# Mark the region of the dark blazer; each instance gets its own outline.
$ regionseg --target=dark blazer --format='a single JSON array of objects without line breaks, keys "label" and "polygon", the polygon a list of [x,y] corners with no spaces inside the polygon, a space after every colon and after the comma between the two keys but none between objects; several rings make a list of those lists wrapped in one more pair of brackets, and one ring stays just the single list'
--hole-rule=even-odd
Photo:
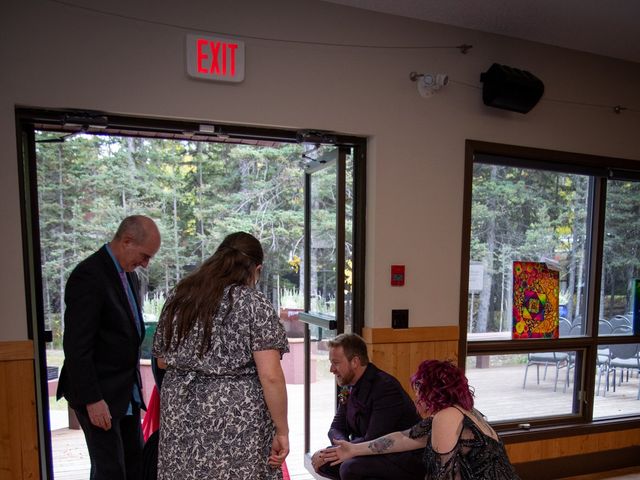
[{"label": "dark blazer", "polygon": [[134,384],[141,394],[141,380],[139,371],[140,347],[144,336],[138,278],[135,273],[127,273],[127,278],[136,297],[140,321],[140,335],[117,269],[104,245],[102,248],[78,264],[67,281],[65,292],[65,322],[63,342],[65,358],[58,385],[57,398],[65,397],[72,408],[83,408],[88,404],[104,399],[109,407],[112,418],[125,415],[132,396]]},{"label": "dark blazer", "polygon": [[392,432],[406,430],[419,422],[420,418],[416,411],[415,404],[395,378],[369,363],[363,375],[353,387],[345,405],[340,403],[329,431],[329,440],[342,439],[357,443],[374,439]]}]

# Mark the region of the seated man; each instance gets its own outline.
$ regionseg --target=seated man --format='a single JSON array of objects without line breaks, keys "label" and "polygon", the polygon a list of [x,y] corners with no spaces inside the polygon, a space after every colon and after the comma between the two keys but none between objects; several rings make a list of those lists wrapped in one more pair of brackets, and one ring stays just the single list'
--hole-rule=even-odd
[{"label": "seated man", "polygon": [[[338,439],[358,443],[371,440],[392,432],[410,428],[420,420],[413,402],[396,379],[369,362],[366,345],[363,339],[355,334],[341,334],[329,342],[330,371],[334,374],[340,388],[338,408],[329,431],[329,438],[331,442]],[[323,458],[320,451],[314,453],[311,460],[314,469],[319,475],[336,480],[384,479],[395,480],[423,480],[426,472],[421,460],[422,449],[385,455],[356,457],[348,460],[339,465],[332,466]]]}]

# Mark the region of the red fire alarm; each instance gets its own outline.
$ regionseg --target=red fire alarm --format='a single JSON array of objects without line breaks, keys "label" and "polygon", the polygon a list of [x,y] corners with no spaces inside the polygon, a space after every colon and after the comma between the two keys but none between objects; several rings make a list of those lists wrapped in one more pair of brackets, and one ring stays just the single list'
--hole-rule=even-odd
[{"label": "red fire alarm", "polygon": [[405,265],[391,265],[391,286],[404,286],[405,280]]}]

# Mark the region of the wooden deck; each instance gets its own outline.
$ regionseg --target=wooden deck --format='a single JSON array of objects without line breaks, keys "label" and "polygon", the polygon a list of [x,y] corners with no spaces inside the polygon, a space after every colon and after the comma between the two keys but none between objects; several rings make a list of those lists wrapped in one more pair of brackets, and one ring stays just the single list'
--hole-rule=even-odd
[{"label": "wooden deck", "polygon": [[[570,381],[565,390],[566,368],[560,369],[556,391],[554,391],[555,381],[555,367],[549,365],[546,377],[544,379],[544,367],[540,367],[540,383],[537,383],[537,373],[536,366],[530,366],[527,376],[526,388],[523,388],[525,369],[524,365],[484,368],[468,368],[466,373],[470,384],[475,390],[476,407],[492,422],[499,422],[506,419],[512,419],[521,412],[523,420],[576,413],[572,411],[573,405],[574,371],[570,370]],[[605,375],[601,377],[600,394],[594,397],[594,418],[603,418],[630,415],[640,415],[640,400],[638,400],[638,375],[635,371],[631,378],[617,386],[614,393],[610,376],[610,390],[605,390]]]},{"label": "wooden deck", "polygon": [[[571,413],[573,381],[564,392],[562,370],[556,392],[554,392],[554,369],[549,367],[546,379],[542,378],[542,368],[540,383],[536,382],[536,367],[530,367],[526,386],[523,390],[524,365],[485,368],[472,368],[467,370],[469,382],[475,389],[477,407],[492,421],[499,421],[507,416],[513,416],[515,412],[522,412],[531,417],[538,417]],[[80,430],[70,430],[64,425],[54,426],[52,416],[52,438],[55,480],[86,480],[89,475],[89,462],[83,435]],[[301,385],[288,385],[291,452],[287,460],[287,466],[292,480],[313,480],[314,476],[307,471],[304,465],[302,430],[304,424],[302,416],[303,394]],[[629,381],[617,386],[615,392],[611,389],[595,398],[594,409],[598,417],[640,414],[640,402],[637,398],[639,381],[636,372]],[[584,480],[591,479],[616,478],[622,480],[640,480],[640,471],[625,471],[606,476],[595,476],[575,477]],[[322,438],[311,442],[322,445],[326,438],[326,432],[322,431]],[[331,402],[333,398],[326,398],[324,402]]]}]

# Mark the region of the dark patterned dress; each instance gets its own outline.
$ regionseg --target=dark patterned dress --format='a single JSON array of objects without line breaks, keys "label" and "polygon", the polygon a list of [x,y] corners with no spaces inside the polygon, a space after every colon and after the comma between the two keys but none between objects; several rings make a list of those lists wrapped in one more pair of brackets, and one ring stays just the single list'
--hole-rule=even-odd
[{"label": "dark patterned dress", "polygon": [[167,323],[159,322],[154,340],[153,355],[165,358],[168,367],[162,383],[158,480],[250,479],[259,480],[282,479],[282,470],[268,466],[268,458],[275,430],[264,397],[252,352],[276,349],[282,354],[288,351],[286,334],[272,305],[260,291],[244,286],[232,286],[225,290],[219,313],[215,318],[211,334],[211,348],[201,357],[197,356],[199,341],[203,335],[202,327],[195,331],[177,348],[167,349],[163,342],[163,334]]},{"label": "dark patterned dress", "polygon": [[[439,453],[434,450],[431,443],[432,423],[432,418],[423,419],[411,429],[409,434],[410,438],[428,437],[427,444],[424,451],[424,461],[427,473],[424,480],[520,480],[509,460],[502,442],[484,433],[478,425],[462,410],[458,409],[463,413],[463,423],[461,433],[455,446],[449,453]],[[473,414],[477,422],[486,423],[479,412],[474,409]]]}]

